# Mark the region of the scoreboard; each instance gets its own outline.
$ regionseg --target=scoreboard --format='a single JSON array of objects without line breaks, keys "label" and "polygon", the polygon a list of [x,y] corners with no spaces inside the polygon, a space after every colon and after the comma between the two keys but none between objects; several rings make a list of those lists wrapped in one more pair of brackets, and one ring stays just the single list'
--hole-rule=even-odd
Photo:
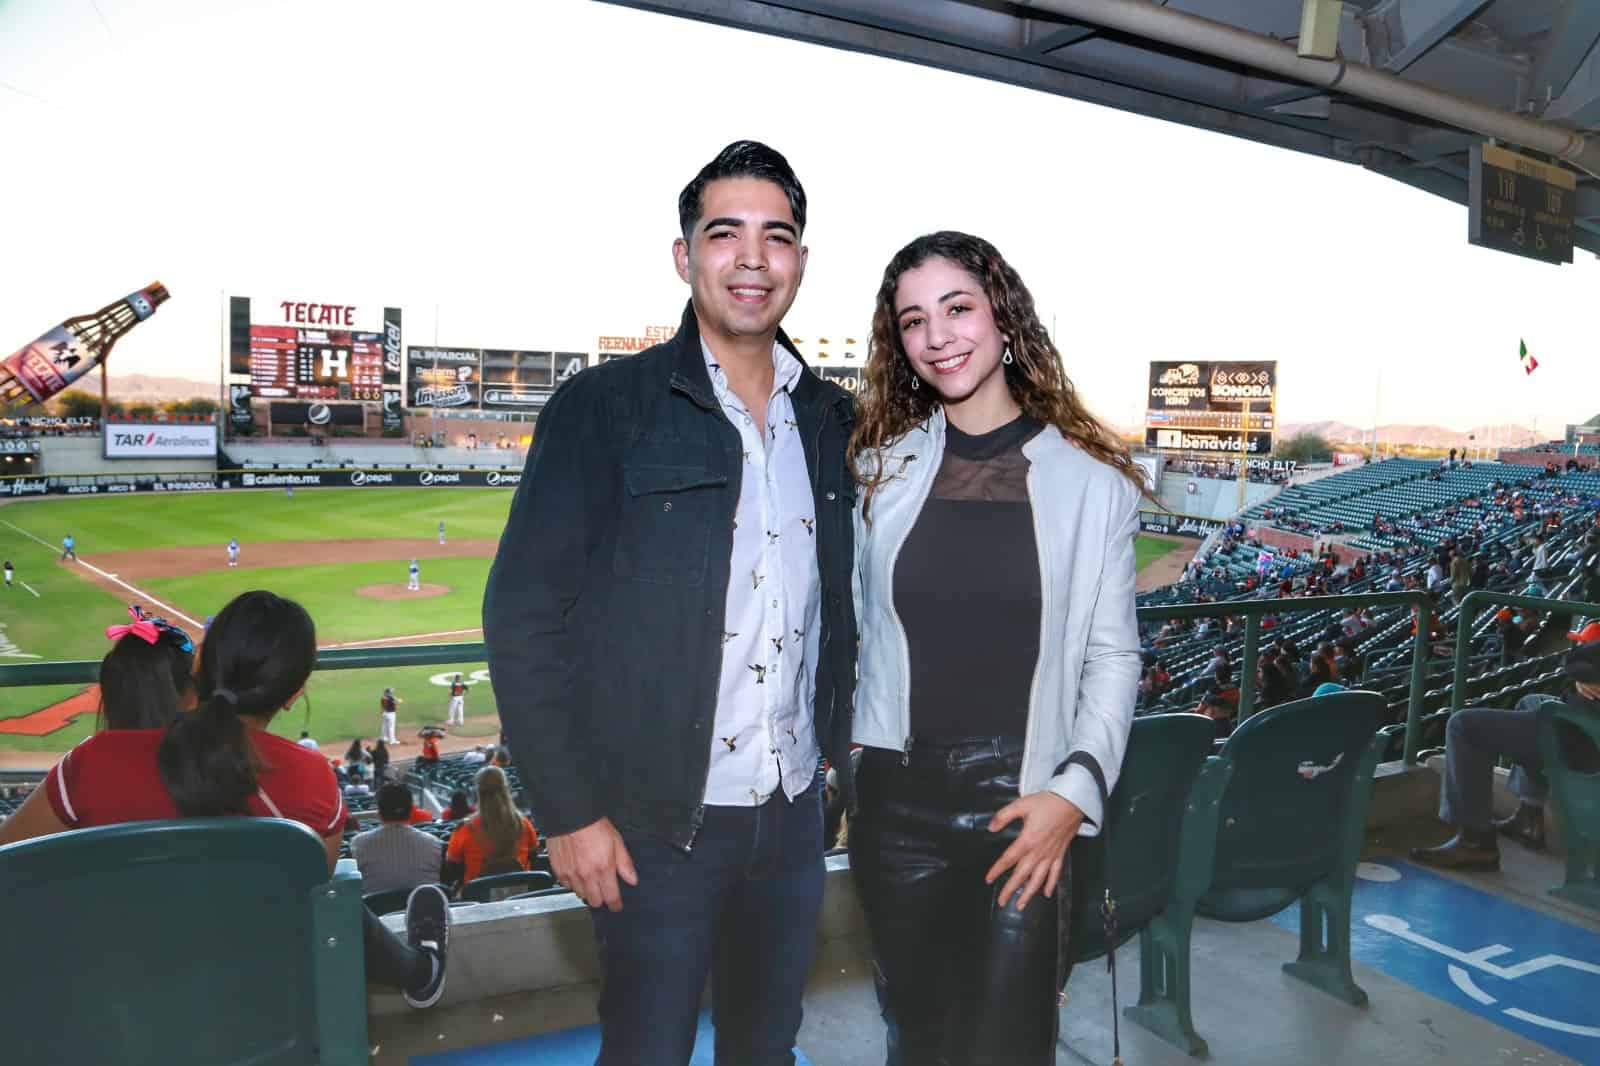
[{"label": "scoreboard", "polygon": [[1275,361],[1184,361],[1150,363],[1145,422],[1146,447],[1159,449],[1211,453],[1245,453],[1255,456],[1269,455],[1274,443],[1277,385]]},{"label": "scoreboard", "polygon": [[264,397],[381,401],[383,385],[383,335],[369,332],[316,330],[284,326],[251,325],[248,372],[255,394]]}]

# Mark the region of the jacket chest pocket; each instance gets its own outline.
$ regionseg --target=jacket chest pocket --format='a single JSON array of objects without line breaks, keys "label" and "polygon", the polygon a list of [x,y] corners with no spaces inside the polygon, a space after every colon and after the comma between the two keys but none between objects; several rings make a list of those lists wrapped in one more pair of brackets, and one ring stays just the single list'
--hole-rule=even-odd
[{"label": "jacket chest pocket", "polygon": [[711,530],[725,507],[728,476],[695,466],[637,465],[623,467],[624,491],[612,571],[620,577],[643,582],[699,586],[706,577]]}]

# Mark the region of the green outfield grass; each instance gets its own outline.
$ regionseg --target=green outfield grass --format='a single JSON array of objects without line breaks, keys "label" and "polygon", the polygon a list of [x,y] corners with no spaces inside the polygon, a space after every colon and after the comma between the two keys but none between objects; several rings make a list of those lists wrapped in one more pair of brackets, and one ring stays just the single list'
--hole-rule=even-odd
[{"label": "green outfield grass", "polygon": [[1161,539],[1138,533],[1135,540],[1136,570],[1141,571],[1154,560],[1178,548],[1179,544],[1171,540]]},{"label": "green outfield grass", "polygon": [[474,628],[480,625],[482,598],[490,562],[487,558],[462,557],[421,560],[420,580],[449,587],[447,595],[411,600],[379,600],[356,594],[358,589],[374,585],[406,586],[407,564],[399,560],[283,568],[221,569],[180,577],[149,580],[141,583],[151,594],[199,619],[212,615],[237,594],[253,589],[266,589],[300,602],[316,620],[319,645],[385,637],[396,637]]},{"label": "green outfield grass", "polygon": [[[504,490],[361,490],[301,490],[292,500],[275,491],[28,501],[0,508],[0,556],[14,561],[20,578],[41,594],[36,598],[19,586],[0,597],[0,635],[23,654],[53,659],[97,659],[105,653],[104,626],[122,621],[127,598],[108,593],[56,561],[57,551],[32,541],[19,528],[51,544],[70,531],[89,560],[98,552],[196,544],[223,544],[233,535],[244,541],[433,537],[438,521],[445,520],[451,538],[497,538],[512,496]],[[450,587],[448,595],[425,599],[377,600],[355,594],[360,587],[382,584],[404,587],[406,564],[393,561],[211,571],[142,582],[147,592],[202,620],[247,588],[267,588],[300,601],[314,615],[321,644],[470,629],[480,624],[481,597],[490,561],[482,558],[423,559],[421,580]],[[452,666],[317,673],[308,687],[312,711],[308,725],[303,702],[278,717],[274,730],[295,738],[306,727],[333,755],[357,735],[371,741],[378,729],[377,699],[384,685],[394,685],[404,700],[398,720],[401,738],[414,740],[417,728],[443,720],[449,691],[431,679],[454,671]],[[0,750],[62,752],[91,732],[94,716],[88,715],[42,738],[0,734]],[[0,690],[0,719],[25,714],[77,693],[77,686]],[[491,738],[498,733],[491,687],[478,682],[468,695],[469,724],[457,733]],[[1138,569],[1179,546],[1171,541],[1140,535],[1135,543]],[[464,663],[459,668],[469,675],[483,663]],[[0,662],[37,661],[4,656]]]},{"label": "green outfield grass", "polygon": [[247,542],[384,538],[432,538],[441,519],[453,539],[499,538],[513,493],[501,488],[367,489],[301,490],[292,499],[275,490],[264,490],[31,500],[0,508],[0,517],[54,545],[70,532],[76,539],[79,552],[91,558],[98,552],[212,544],[222,547],[232,537]]}]

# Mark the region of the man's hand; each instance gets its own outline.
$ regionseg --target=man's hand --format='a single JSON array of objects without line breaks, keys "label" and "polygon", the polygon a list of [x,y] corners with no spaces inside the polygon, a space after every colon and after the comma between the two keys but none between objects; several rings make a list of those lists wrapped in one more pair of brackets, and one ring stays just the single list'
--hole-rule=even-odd
[{"label": "man's hand", "polygon": [[1011,822],[1022,819],[1022,831],[986,874],[985,884],[992,884],[1009,869],[1015,868],[999,897],[999,906],[1004,907],[1014,891],[1021,889],[1015,908],[1020,912],[1041,888],[1047,897],[1055,895],[1066,849],[1082,825],[1085,816],[1075,805],[1049,790],[1014,800],[996,813],[989,825],[990,832],[998,832]]},{"label": "man's hand", "polygon": [[1575,687],[1579,694],[1585,698],[1592,701],[1600,701],[1600,683],[1574,682]]},{"label": "man's hand", "polygon": [[573,890],[584,903],[593,909],[603,906],[614,912],[623,909],[618,876],[631,886],[638,886],[638,876],[622,838],[608,818],[601,819],[571,833],[548,837],[548,851],[553,873],[561,884]]}]

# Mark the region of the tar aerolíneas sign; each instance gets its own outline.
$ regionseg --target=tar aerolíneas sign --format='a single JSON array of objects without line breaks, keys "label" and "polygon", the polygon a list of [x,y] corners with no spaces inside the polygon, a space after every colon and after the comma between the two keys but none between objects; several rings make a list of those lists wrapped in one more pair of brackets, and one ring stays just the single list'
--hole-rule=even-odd
[{"label": "tar aerol\u00edneas sign", "polygon": [[1469,188],[1469,243],[1554,264],[1573,262],[1573,233],[1577,177],[1568,170],[1492,145],[1473,145],[1470,151]]}]

